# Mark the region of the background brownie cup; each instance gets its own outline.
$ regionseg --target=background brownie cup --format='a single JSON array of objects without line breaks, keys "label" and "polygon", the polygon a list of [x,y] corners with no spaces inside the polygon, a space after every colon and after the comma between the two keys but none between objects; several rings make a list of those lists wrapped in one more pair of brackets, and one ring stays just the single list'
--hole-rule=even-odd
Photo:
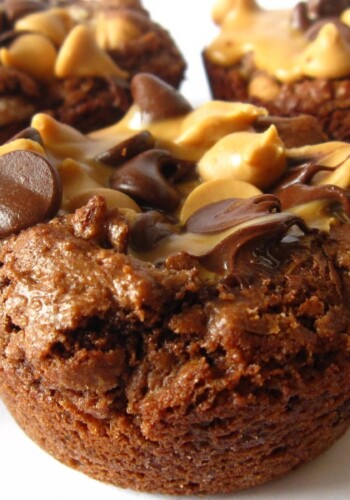
[{"label": "background brownie cup", "polygon": [[154,73],[172,85],[179,86],[184,74],[185,63],[169,34],[161,27],[152,21],[139,0],[109,0],[101,1],[55,2],[35,0],[5,0],[0,9],[0,100],[1,107],[0,126],[0,138],[2,142],[29,123],[31,117],[39,110],[43,110],[85,132],[96,129],[114,122],[124,114],[131,102],[129,83],[133,75],[140,71]]},{"label": "background brownie cup", "polygon": [[316,116],[331,139],[350,140],[350,9],[350,2],[343,0],[336,1],[310,0],[306,2],[298,2],[293,10],[268,11],[260,8],[254,0],[218,0],[213,11],[213,18],[220,27],[220,33],[204,52],[204,60],[213,95],[217,99],[249,101],[264,106],[273,114],[291,116],[307,113]]},{"label": "background brownie cup", "polygon": [[131,83],[135,104],[118,124],[87,136],[43,113],[33,118],[32,127],[0,148],[1,213],[0,288],[0,395],[26,433],[57,459],[95,478],[124,487],[173,494],[229,492],[266,482],[319,455],[344,433],[350,423],[350,259],[349,144],[325,143],[287,148],[273,123],[263,133],[253,130],[267,111],[249,104],[210,102],[194,111],[180,95],[151,75],[136,75]]}]

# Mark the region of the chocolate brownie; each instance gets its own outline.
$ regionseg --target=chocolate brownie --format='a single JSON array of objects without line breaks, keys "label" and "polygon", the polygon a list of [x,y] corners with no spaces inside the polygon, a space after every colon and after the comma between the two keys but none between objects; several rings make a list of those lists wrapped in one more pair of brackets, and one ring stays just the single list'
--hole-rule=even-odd
[{"label": "chocolate brownie", "polygon": [[139,0],[127,0],[81,1],[77,2],[40,0],[6,0],[0,8],[0,102],[2,111],[0,121],[0,143],[4,141],[29,124],[32,116],[39,111],[44,111],[84,132],[88,132],[113,123],[124,115],[131,103],[130,80],[136,73],[146,71],[157,75],[175,87],[179,86],[184,76],[185,62],[168,32],[152,21]]},{"label": "chocolate brownie", "polygon": [[[297,129],[296,122],[268,117],[265,110],[249,104],[210,102],[195,110],[172,88],[151,75],[140,74],[131,81],[135,104],[121,122],[87,136],[47,115],[36,115],[31,127],[0,148],[0,180],[6,187],[0,203],[0,395],[27,434],[57,459],[97,479],[123,487],[169,494],[225,493],[257,485],[284,474],[323,452],[348,429],[350,422],[350,255],[349,144],[325,142],[299,145],[287,148],[277,129],[286,137]],[[30,209],[40,199],[41,204],[34,218]],[[15,182],[21,195],[13,196]]]},{"label": "chocolate brownie", "polygon": [[321,0],[300,2],[292,10],[268,11],[261,9],[254,1],[244,0],[236,3],[218,1],[213,12],[214,21],[220,25],[220,35],[204,50],[203,57],[213,96],[218,99],[252,102],[266,107],[270,113],[285,116],[297,116],[301,114],[310,114],[316,117],[330,139],[349,141],[350,110],[350,68],[349,64],[350,18],[350,2],[341,0],[330,2]]}]

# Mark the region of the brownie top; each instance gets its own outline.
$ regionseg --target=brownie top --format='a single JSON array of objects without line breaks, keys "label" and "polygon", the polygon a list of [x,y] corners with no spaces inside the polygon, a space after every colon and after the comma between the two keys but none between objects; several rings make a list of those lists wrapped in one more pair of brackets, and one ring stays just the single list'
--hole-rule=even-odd
[{"label": "brownie top", "polygon": [[102,1],[86,0],[77,1],[21,0],[6,0],[0,10],[0,62],[3,67],[21,71],[38,81],[49,85],[53,80],[74,77],[109,77],[128,81],[144,62],[144,58],[152,60],[155,73],[161,64],[173,64],[179,67],[178,81],[174,81],[174,86],[179,83],[185,66],[184,62],[173,41],[164,29],[152,21],[139,0],[106,0]]},{"label": "brownie top", "polygon": [[350,9],[350,1],[311,1],[299,2],[293,10],[283,10],[271,11],[262,9],[254,0],[219,0],[213,10],[213,19],[220,27],[220,32],[216,39],[209,45],[205,52],[207,58],[218,65],[231,66],[240,61],[244,55],[251,52],[255,66],[282,81],[289,83],[306,77],[334,79],[350,76]]},{"label": "brownie top", "polygon": [[38,223],[48,221],[56,215],[64,216],[82,207],[94,196],[105,198],[109,210],[117,212],[124,221],[126,236],[116,244],[119,249],[143,261],[159,265],[175,255],[185,254],[197,263],[204,275],[221,277],[233,272],[246,247],[255,247],[272,267],[268,256],[271,247],[286,238],[295,239],[316,230],[328,231],[332,225],[338,225],[350,218],[349,183],[348,169],[350,148],[347,143],[327,142],[314,119],[304,116],[288,119],[269,116],[265,110],[249,104],[210,102],[195,109],[173,88],[152,75],[140,74],[131,81],[134,104],[124,118],[113,126],[85,135],[45,114],[35,115],[31,126],[0,147],[0,177],[3,186],[0,231],[1,237],[6,238]]}]

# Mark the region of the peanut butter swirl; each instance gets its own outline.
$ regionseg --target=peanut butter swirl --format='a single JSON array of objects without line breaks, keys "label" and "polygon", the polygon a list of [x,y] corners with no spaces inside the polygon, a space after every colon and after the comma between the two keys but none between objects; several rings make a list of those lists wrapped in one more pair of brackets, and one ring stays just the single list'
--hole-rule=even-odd
[{"label": "peanut butter swirl", "polygon": [[[133,84],[135,103],[126,116],[111,127],[86,135],[41,113],[33,118],[31,127],[0,147],[0,161],[4,172],[10,171],[5,162],[13,152],[25,151],[28,157],[38,155],[45,159],[46,171],[56,179],[54,213],[47,209],[35,222],[29,220],[24,228],[58,214],[64,217],[86,204],[94,197],[104,198],[109,209],[116,214],[128,236],[123,245],[116,246],[116,251],[125,250],[132,256],[161,266],[176,255],[185,255],[207,277],[235,274],[238,262],[249,248],[249,259],[259,254],[261,264],[268,261],[268,255],[275,246],[303,236],[310,230],[328,231],[332,225],[350,220],[350,144],[333,142],[287,148],[274,124],[270,123],[264,109],[247,104],[212,102],[194,110],[171,88],[152,75],[139,75]],[[151,111],[156,104],[158,92],[169,100],[163,113]],[[295,121],[283,121],[283,137],[294,133]],[[268,122],[264,131],[260,132],[262,118]],[[45,194],[49,202],[53,195]]]},{"label": "peanut butter swirl", "polygon": [[251,53],[257,68],[266,72],[283,82],[292,82],[304,77],[333,79],[345,77],[350,74],[350,37],[348,8],[350,2],[329,2],[333,7],[325,7],[323,2],[299,2],[294,11],[286,10],[270,11],[260,8],[254,0],[220,0],[216,3],[213,13],[213,19],[220,27],[220,33],[206,50],[206,56],[214,63],[225,66],[235,65],[246,54]]}]

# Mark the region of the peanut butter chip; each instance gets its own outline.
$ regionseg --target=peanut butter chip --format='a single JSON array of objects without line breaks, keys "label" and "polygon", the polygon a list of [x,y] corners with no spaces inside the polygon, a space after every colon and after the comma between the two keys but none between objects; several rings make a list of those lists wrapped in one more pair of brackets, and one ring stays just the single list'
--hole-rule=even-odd
[{"label": "peanut butter chip", "polygon": [[5,237],[54,216],[59,209],[62,195],[60,181],[57,172],[43,156],[27,151],[14,151],[1,156],[0,157],[0,237]]},{"label": "peanut butter chip", "polygon": [[62,9],[50,9],[50,10],[29,15],[24,17],[16,22],[15,27],[15,31],[28,31],[42,34],[51,40],[56,46],[60,46],[63,42],[68,33],[73,26],[73,21],[66,10]]},{"label": "peanut butter chip", "polygon": [[211,180],[221,178],[228,178],[241,180],[250,183],[263,190],[273,185],[280,177],[284,172],[286,168],[286,158],[284,146],[278,135],[276,128],[273,124],[267,131],[262,134],[247,132],[241,132],[226,136],[218,142],[203,156],[198,165],[200,176],[205,180]]},{"label": "peanut butter chip", "polygon": [[77,76],[98,76],[105,77],[112,76],[124,79],[128,79],[128,73],[120,69],[108,55],[98,45],[91,30],[85,26],[81,25],[75,27],[66,38],[64,43],[61,48],[58,55],[55,68],[55,73],[57,77],[62,78]]},{"label": "peanut butter chip", "polygon": [[57,54],[54,46],[51,41],[44,36],[39,34],[25,34],[15,39],[9,48],[2,48],[0,51],[0,59],[3,65],[18,69],[30,75],[39,80],[47,81],[53,78],[54,74],[54,68]]}]

